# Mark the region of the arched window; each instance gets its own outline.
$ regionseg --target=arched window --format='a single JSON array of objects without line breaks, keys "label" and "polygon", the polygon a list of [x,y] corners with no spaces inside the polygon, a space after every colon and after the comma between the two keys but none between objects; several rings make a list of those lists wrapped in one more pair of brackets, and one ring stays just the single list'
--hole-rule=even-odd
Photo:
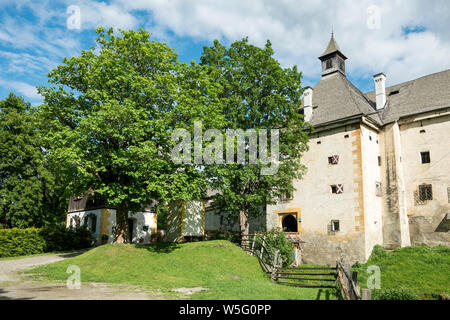
[{"label": "arched window", "polygon": [[285,232],[298,232],[298,225],[296,219],[293,215],[288,215],[284,217],[282,221],[282,227]]}]

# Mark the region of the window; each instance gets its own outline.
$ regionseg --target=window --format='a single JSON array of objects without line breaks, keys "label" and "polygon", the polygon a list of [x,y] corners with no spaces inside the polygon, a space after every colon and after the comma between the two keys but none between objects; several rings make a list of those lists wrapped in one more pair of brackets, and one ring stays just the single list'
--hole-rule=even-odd
[{"label": "window", "polygon": [[382,193],[381,182],[376,182],[376,196],[380,196],[378,197],[382,196]]},{"label": "window", "polygon": [[331,192],[334,194],[342,194],[344,192],[343,185],[339,184],[337,185],[333,185],[329,186],[331,187]]},{"label": "window", "polygon": [[419,196],[421,201],[432,200],[433,200],[432,189],[432,185],[428,185],[424,184],[419,186]]},{"label": "window", "polygon": [[450,203],[450,187],[447,188],[448,199],[448,203]]},{"label": "window", "polygon": [[382,157],[378,156],[378,166],[381,166],[381,158]]},{"label": "window", "polygon": [[345,67],[344,62],[341,60],[339,60],[339,66],[342,71],[344,71]]},{"label": "window", "polygon": [[430,156],[430,152],[421,152],[421,158],[422,164],[427,164],[431,162]]},{"label": "window", "polygon": [[332,67],[332,59],[328,59],[327,61],[326,59],[326,69],[331,69]]},{"label": "window", "polygon": [[337,165],[339,162],[339,156],[337,155],[333,155],[335,156],[328,157],[328,163],[332,165]]},{"label": "window", "polygon": [[345,139],[348,139],[349,137],[348,133],[347,135],[344,136]]},{"label": "window", "polygon": [[293,194],[292,190],[290,193],[289,191],[287,192],[281,197],[281,201],[284,201],[293,200]]},{"label": "window", "polygon": [[332,220],[331,223],[331,231],[336,232],[340,230],[340,224],[339,220]]}]

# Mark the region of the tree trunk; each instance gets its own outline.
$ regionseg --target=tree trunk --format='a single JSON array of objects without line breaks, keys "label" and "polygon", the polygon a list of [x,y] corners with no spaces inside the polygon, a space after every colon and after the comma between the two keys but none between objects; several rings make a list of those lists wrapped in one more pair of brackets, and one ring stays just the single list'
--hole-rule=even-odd
[{"label": "tree trunk", "polygon": [[249,229],[248,212],[244,210],[241,210],[240,213],[240,222],[241,240],[241,246],[245,247],[248,246],[249,246]]},{"label": "tree trunk", "polygon": [[129,235],[128,214],[128,207],[126,204],[122,204],[117,207],[116,214],[116,226],[114,238],[114,243],[129,243]]}]

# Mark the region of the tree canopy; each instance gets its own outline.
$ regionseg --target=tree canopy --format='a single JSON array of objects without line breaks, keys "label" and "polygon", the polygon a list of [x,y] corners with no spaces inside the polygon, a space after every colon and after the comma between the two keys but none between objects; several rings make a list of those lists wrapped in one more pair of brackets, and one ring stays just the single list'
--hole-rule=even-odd
[{"label": "tree canopy", "polygon": [[0,101],[0,224],[7,227],[38,227],[61,220],[65,212],[61,210],[67,202],[61,195],[61,189],[56,186],[58,180],[56,170],[52,170],[45,158],[45,152],[41,145],[41,140],[37,130],[34,113],[29,103],[11,93],[5,100]]},{"label": "tree canopy", "polygon": [[[245,164],[239,163],[222,165],[218,164],[210,166],[207,169],[215,190],[219,191],[215,202],[221,209],[240,219],[241,232],[249,233],[248,217],[263,214],[266,204],[273,204],[282,197],[293,192],[292,180],[301,178],[305,168],[300,162],[301,156],[307,149],[308,133],[310,126],[305,122],[299,111],[302,96],[301,75],[296,66],[292,68],[283,68],[275,58],[270,41],[262,48],[249,44],[248,38],[230,44],[229,49],[216,40],[211,47],[205,47],[201,59],[201,64],[211,67],[212,74],[223,89],[219,95],[225,100],[223,111],[226,116],[226,127],[236,129],[279,130],[279,159],[277,171],[270,175],[262,174],[261,169],[268,166],[263,163],[249,164],[248,154]],[[258,139],[258,148],[262,140]]]},{"label": "tree canopy", "polygon": [[97,49],[83,50],[80,56],[67,59],[48,75],[51,86],[38,88],[45,101],[39,110],[46,145],[49,149],[49,157],[63,168],[65,175],[70,177],[67,188],[74,194],[79,194],[89,189],[106,199],[108,204],[117,207],[117,242],[128,240],[127,211],[139,211],[153,200],[165,202],[201,198],[205,192],[206,182],[201,171],[194,166],[174,163],[171,158],[171,151],[175,143],[170,137],[175,128],[191,129],[195,120],[201,120],[204,127],[221,128],[224,117],[221,100],[217,97],[221,89],[207,71],[208,67],[193,63],[189,65],[179,62],[176,53],[164,43],[150,40],[150,35],[146,30],[132,31],[120,31],[119,36],[111,29],[98,28]]}]

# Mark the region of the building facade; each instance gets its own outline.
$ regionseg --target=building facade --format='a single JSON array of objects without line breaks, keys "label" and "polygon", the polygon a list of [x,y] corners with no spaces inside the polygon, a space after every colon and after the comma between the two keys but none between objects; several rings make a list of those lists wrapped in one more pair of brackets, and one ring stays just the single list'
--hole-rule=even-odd
[{"label": "building facade", "polygon": [[310,135],[309,150],[301,159],[308,169],[302,180],[292,182],[296,190],[291,198],[266,207],[267,229],[284,228],[304,242],[301,246],[303,263],[334,263],[342,254],[350,261],[366,262],[374,246],[378,244],[390,249],[412,245],[450,245],[450,70],[445,71],[386,88],[386,75],[381,73],[374,76],[375,91],[364,94],[347,79],[345,69],[346,56],[342,52],[332,35],[329,45],[319,58],[322,66],[322,78],[314,88],[306,87],[301,111],[316,130]]}]

